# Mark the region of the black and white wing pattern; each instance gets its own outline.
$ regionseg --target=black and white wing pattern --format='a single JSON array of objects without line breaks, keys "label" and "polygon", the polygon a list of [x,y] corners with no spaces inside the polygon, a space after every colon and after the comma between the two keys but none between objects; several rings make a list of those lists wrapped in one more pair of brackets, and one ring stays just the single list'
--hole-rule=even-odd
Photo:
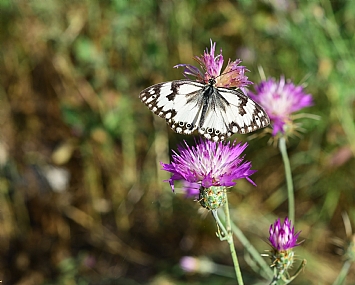
[{"label": "black and white wing pattern", "polygon": [[263,108],[246,95],[239,89],[234,89],[215,87],[215,81],[212,79],[206,84],[186,79],[156,84],[141,91],[139,97],[144,104],[153,112],[157,115],[166,119],[167,123],[175,132],[183,134],[190,134],[198,128],[198,132],[208,139],[215,141],[221,141],[235,133],[245,134],[267,126],[271,123],[268,116]]}]

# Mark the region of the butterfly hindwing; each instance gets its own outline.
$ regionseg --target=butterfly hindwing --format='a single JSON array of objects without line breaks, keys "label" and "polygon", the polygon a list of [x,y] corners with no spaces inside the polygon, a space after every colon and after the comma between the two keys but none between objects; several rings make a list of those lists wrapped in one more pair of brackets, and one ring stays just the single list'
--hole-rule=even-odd
[{"label": "butterfly hindwing", "polygon": [[175,132],[185,134],[190,134],[196,129],[208,139],[216,141],[223,140],[235,133],[248,133],[267,126],[270,122],[268,116],[261,106],[260,106],[247,96],[239,89],[220,88],[215,87],[212,82],[206,84],[190,80],[178,80],[174,81],[157,84],[147,88],[140,93],[140,98],[150,110],[159,116],[165,118],[168,124]]}]

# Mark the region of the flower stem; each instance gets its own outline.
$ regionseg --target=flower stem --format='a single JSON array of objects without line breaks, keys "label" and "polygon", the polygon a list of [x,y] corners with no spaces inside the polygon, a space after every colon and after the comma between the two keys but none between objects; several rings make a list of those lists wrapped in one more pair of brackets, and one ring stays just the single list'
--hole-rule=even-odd
[{"label": "flower stem", "polygon": [[294,193],[292,177],[291,169],[286,147],[286,142],[285,137],[281,137],[279,141],[279,147],[282,157],[284,165],[286,178],[287,187],[288,199],[288,216],[291,221],[295,224],[295,219],[294,221],[295,215],[295,210]]},{"label": "flower stem", "polygon": [[229,245],[231,254],[233,261],[234,267],[236,274],[237,280],[239,285],[244,285],[242,277],[238,260],[235,248],[233,239],[233,235],[231,227],[231,222],[230,217],[228,200],[226,194],[226,202],[224,206],[224,210],[226,218],[227,241]]},{"label": "flower stem", "polygon": [[[267,263],[261,256],[260,254],[255,248],[249,241],[247,238],[239,228],[238,226],[231,221],[231,224],[232,230],[235,235],[244,247],[259,265],[262,269],[264,272],[263,276],[266,278],[272,278],[273,276],[273,272]],[[222,220],[225,220],[225,216],[222,216]]]},{"label": "flower stem", "polygon": [[337,278],[334,282],[333,285],[339,285],[344,284],[345,279],[352,263],[350,260],[346,260],[348,261],[345,261],[341,270]]},{"label": "flower stem", "polygon": [[[224,210],[226,219],[225,218],[226,228],[219,218],[217,210],[212,210],[211,212],[217,224],[218,230],[217,236],[219,237],[221,241],[227,240],[227,241],[229,245],[232,258],[233,262],[238,285],[244,285],[242,277],[238,260],[236,252],[234,245],[233,236],[231,229],[230,217],[229,213],[228,202],[227,200],[224,206]],[[220,230],[221,230],[223,234],[221,234]]]}]

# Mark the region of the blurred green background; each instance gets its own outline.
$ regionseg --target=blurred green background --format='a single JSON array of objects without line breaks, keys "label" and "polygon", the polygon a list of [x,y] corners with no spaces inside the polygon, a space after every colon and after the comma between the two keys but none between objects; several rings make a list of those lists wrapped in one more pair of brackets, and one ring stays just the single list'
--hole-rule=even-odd
[{"label": "blurred green background", "polygon": [[[161,118],[154,116],[137,97],[141,90],[155,83],[182,78],[182,71],[171,68],[178,63],[194,64],[192,56],[202,54],[211,39],[217,42],[217,51],[222,48],[225,59],[241,58],[251,81],[260,82],[259,66],[269,76],[277,78],[283,75],[297,83],[307,85],[306,92],[313,95],[315,104],[305,112],[320,116],[321,120],[301,119],[304,133],[289,139],[288,143],[296,194],[296,231],[301,230],[302,245],[296,248],[296,267],[302,258],[308,259],[307,267],[293,284],[332,284],[342,266],[344,249],[350,234],[346,232],[341,213],[346,212],[355,227],[355,166],[354,89],[355,75],[355,1],[295,1],[279,0],[259,1],[115,0],[72,0],[24,1],[0,0],[0,231],[0,280],[5,284],[27,285],[32,284],[146,284],[159,285],[182,284],[236,284],[234,279],[211,274],[185,274],[179,266],[179,259],[184,256],[205,257],[219,264],[232,265],[228,245],[215,237],[216,227],[210,214],[202,209],[197,202],[172,193],[168,183],[162,181],[170,176],[161,171],[159,161],[169,162],[170,152],[184,139],[192,143],[194,139],[173,133]],[[287,213],[287,200],[282,160],[277,148],[269,143],[269,136],[248,140],[248,135],[232,137],[250,143],[245,156],[258,171],[252,178],[258,184],[256,188],[241,180],[229,193],[233,220],[261,253],[270,248],[266,241],[270,224],[278,217],[284,218]],[[235,240],[246,284],[269,284],[259,274],[246,250]],[[346,284],[355,284],[355,270],[352,266]]]}]

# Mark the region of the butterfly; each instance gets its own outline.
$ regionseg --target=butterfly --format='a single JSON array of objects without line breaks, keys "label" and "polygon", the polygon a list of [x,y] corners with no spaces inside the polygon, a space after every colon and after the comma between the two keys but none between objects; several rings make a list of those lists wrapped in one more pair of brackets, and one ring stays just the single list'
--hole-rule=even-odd
[{"label": "butterfly", "polygon": [[160,117],[165,118],[167,123],[173,131],[183,134],[190,134],[196,130],[207,139],[215,141],[223,141],[228,137],[235,133],[246,134],[267,126],[270,124],[270,120],[264,109],[250,98],[239,88],[227,88],[215,86],[216,80],[212,78],[206,83],[186,79],[178,80],[156,84],[141,91],[139,97],[144,104],[153,112]]}]

